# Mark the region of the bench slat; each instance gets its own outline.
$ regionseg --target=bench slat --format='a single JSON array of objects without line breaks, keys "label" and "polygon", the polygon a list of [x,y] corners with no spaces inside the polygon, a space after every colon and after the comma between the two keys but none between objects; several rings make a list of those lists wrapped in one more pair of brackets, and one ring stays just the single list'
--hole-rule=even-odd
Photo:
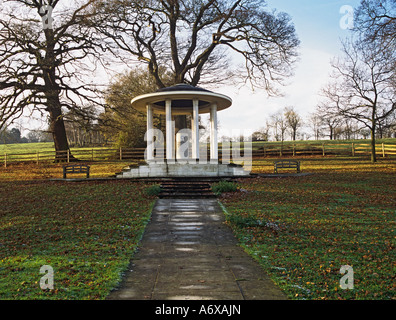
[{"label": "bench slat", "polygon": [[90,172],[90,167],[86,165],[65,165],[67,166],[63,166],[63,178],[66,179],[67,175],[67,173],[86,173],[86,177],[89,178]]}]

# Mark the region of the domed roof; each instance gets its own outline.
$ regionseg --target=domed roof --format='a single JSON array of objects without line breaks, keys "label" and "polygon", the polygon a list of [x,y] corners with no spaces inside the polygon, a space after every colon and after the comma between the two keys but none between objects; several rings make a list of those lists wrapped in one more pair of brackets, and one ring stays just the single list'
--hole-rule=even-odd
[{"label": "domed roof", "polygon": [[231,106],[233,100],[227,96],[220,94],[198,87],[183,83],[181,84],[177,84],[173,86],[162,88],[153,93],[142,95],[134,98],[131,102],[133,107],[137,110],[144,112],[146,111],[146,107],[149,103],[154,108],[155,112],[163,114],[165,113],[165,109],[166,101],[168,100],[172,101],[172,114],[177,115],[189,114],[192,112],[193,100],[198,100],[199,109],[199,113],[209,113],[211,105],[216,104],[218,112]]},{"label": "domed roof", "polygon": [[211,92],[211,91],[198,87],[183,83],[179,84],[177,84],[173,86],[162,88],[156,91],[157,92],[164,92],[181,91],[196,91],[207,92]]}]

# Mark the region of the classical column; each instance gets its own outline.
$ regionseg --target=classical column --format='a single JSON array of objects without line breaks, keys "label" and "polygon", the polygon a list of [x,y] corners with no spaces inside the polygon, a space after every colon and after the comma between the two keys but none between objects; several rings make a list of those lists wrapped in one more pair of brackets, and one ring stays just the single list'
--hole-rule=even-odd
[{"label": "classical column", "polygon": [[193,100],[193,105],[192,124],[192,159],[199,159],[199,108],[199,100],[194,99],[196,100]]},{"label": "classical column", "polygon": [[150,161],[154,159],[154,147],[153,122],[153,110],[152,105],[148,104],[147,105],[147,153],[146,157],[147,157],[146,161]]},{"label": "classical column", "polygon": [[166,114],[166,159],[169,160],[174,160],[175,158],[174,150],[175,138],[173,127],[172,117],[171,104],[171,100],[166,100],[165,104]]},{"label": "classical column", "polygon": [[214,104],[211,106],[210,113],[210,162],[218,162],[218,152],[217,131],[217,106],[218,105]]}]

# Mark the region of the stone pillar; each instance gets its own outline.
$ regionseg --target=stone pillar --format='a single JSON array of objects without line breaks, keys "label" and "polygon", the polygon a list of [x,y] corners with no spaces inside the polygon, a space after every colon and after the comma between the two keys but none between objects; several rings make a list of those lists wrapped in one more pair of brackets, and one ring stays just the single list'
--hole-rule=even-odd
[{"label": "stone pillar", "polygon": [[193,100],[193,104],[192,125],[192,159],[199,159],[199,155],[200,151],[199,146],[199,100]]},{"label": "stone pillar", "polygon": [[218,162],[218,152],[217,131],[217,106],[218,105],[214,104],[211,106],[210,113],[210,162],[214,163]]},{"label": "stone pillar", "polygon": [[147,153],[146,157],[147,157],[146,161],[152,161],[154,158],[154,147],[153,122],[153,110],[152,105],[148,104],[147,105]]},{"label": "stone pillar", "polygon": [[174,146],[175,144],[175,137],[173,127],[172,117],[171,104],[171,100],[166,100],[165,108],[166,110],[166,158],[169,162],[169,160],[174,160],[175,158]]}]

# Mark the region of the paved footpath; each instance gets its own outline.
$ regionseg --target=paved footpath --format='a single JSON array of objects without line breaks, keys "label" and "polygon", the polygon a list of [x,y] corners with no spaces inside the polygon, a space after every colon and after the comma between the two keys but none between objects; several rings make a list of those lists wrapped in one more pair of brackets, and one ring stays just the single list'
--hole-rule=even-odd
[{"label": "paved footpath", "polygon": [[134,256],[130,266],[120,286],[109,295],[108,300],[259,300],[283,300],[287,298],[253,259],[238,246],[230,228],[224,224],[224,215],[216,199],[158,199],[153,209],[151,222],[147,225],[139,250]]}]

